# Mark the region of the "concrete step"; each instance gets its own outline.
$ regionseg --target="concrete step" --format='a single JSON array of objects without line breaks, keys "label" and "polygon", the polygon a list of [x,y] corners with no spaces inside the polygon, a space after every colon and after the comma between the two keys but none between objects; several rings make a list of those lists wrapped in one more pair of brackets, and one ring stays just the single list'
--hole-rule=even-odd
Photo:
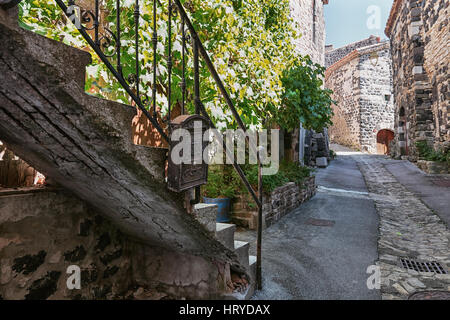
[{"label": "concrete step", "polygon": [[249,273],[252,278],[253,281],[257,280],[256,279],[256,267],[257,257],[255,256],[249,256]]},{"label": "concrete step", "polygon": [[248,273],[250,276],[250,284],[245,292],[241,293],[239,292],[235,292],[226,294],[221,298],[224,300],[247,300],[251,299],[254,294],[256,290],[257,285],[256,282],[256,263],[257,257],[255,256],[249,256],[248,261],[249,265],[248,269]]},{"label": "concrete step", "polygon": [[247,269],[248,269],[249,265],[249,252],[250,244],[247,242],[238,241],[234,241],[234,244],[235,252],[241,265]]},{"label": "concrete step", "polygon": [[257,257],[255,256],[249,256],[249,267],[248,272],[251,278],[250,281],[250,285],[245,295],[245,300],[249,300],[254,294],[256,290],[257,285],[256,282],[256,267]]},{"label": "concrete step", "polygon": [[236,228],[235,224],[216,223],[216,237],[218,240],[220,242],[227,248],[234,251],[235,248],[234,243],[234,236]]},{"label": "concrete step", "polygon": [[[218,208],[217,205],[213,204],[208,204],[200,203],[195,205],[194,206],[194,215],[197,221],[205,227],[208,231],[212,233],[216,232],[216,220]],[[233,235],[234,237],[234,232]]]}]

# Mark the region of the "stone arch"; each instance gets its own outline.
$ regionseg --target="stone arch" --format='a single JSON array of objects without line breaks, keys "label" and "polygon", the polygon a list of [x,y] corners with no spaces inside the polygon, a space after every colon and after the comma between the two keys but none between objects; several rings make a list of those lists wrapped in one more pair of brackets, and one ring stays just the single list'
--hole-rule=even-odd
[{"label": "stone arch", "polygon": [[382,129],[377,132],[377,153],[380,154],[388,155],[390,152],[390,144],[392,140],[393,142],[395,134],[393,130],[389,129]]}]

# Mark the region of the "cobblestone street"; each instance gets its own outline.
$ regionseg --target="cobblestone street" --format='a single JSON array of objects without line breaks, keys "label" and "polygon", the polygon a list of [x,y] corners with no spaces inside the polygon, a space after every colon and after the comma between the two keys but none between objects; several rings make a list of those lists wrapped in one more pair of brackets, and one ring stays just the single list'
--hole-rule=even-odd
[{"label": "cobblestone street", "polygon": [[[414,270],[407,270],[400,265],[400,256],[418,260],[422,262],[439,262],[447,272],[450,265],[450,254],[449,245],[450,233],[448,228],[438,215],[423,203],[421,199],[403,185],[384,167],[395,160],[388,160],[383,157],[365,156],[360,156],[357,161],[380,218],[378,246],[379,259],[376,264],[381,267],[381,291],[383,299],[406,299],[412,294],[420,291],[437,290],[450,291],[450,275],[431,272],[418,272]],[[450,192],[447,187],[447,192],[441,194],[450,203]]]},{"label": "cobblestone street", "polygon": [[[414,166],[406,161],[391,160],[386,157],[363,154],[334,144],[333,149],[338,152],[338,156],[327,169],[317,169],[318,194],[311,200],[284,217],[276,224],[265,230],[263,236],[263,290],[255,295],[255,299],[412,299],[448,298],[450,290],[450,275],[431,272],[420,272],[402,267],[400,259],[407,258],[422,262],[438,262],[447,273],[450,267],[449,230],[442,217],[447,217],[450,206],[450,192],[448,187],[435,187],[434,192],[441,195],[432,199],[439,202],[436,211],[423,202],[420,195],[420,186],[415,186],[415,190],[409,190],[386,168],[395,165]],[[367,268],[371,265],[378,265],[381,273],[381,290],[371,290],[367,288],[368,273]],[[252,253],[256,248],[256,234],[251,231],[239,232],[240,240],[250,241]],[[308,224],[310,219],[320,219],[333,223],[327,227]],[[432,179],[450,179],[447,174]],[[423,173],[423,179],[430,178]],[[426,292],[432,290],[432,295]]]}]

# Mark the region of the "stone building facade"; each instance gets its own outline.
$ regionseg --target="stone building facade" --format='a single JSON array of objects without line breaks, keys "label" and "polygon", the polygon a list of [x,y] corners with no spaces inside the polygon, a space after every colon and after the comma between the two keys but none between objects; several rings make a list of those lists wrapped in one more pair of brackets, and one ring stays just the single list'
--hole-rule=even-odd
[{"label": "stone building facade", "polygon": [[[291,14],[294,20],[298,22],[300,32],[302,36],[297,40],[296,47],[299,53],[303,55],[309,55],[313,62],[321,65],[325,65],[325,44],[326,34],[325,29],[324,6],[328,4],[330,0],[290,0]],[[280,149],[284,151],[281,156],[300,163],[311,164],[315,163],[315,159],[311,159],[313,145],[312,141],[314,132],[305,130],[299,122],[300,128],[290,133],[282,132],[280,143]],[[323,141],[327,144],[326,134],[323,134]],[[328,144],[326,149],[328,150]]]},{"label": "stone building facade", "polygon": [[392,7],[385,31],[386,35],[390,38],[393,67],[395,110],[395,129],[397,134],[395,141],[394,156],[408,155],[412,160],[417,160],[416,142],[425,141],[436,149],[448,149],[450,142],[450,118],[448,67],[450,59],[448,47],[450,30],[448,21],[449,13],[449,2],[445,0],[395,0]]},{"label": "stone building facade", "polygon": [[301,38],[297,39],[296,44],[298,51],[303,55],[309,55],[314,62],[324,65],[325,61],[325,30],[324,5],[328,4],[329,0],[291,0],[291,15],[299,24],[300,31],[302,35]]},{"label": "stone building facade", "polygon": [[[339,49],[327,51],[327,61],[330,63],[342,56],[343,52],[351,52],[328,67],[326,71],[326,87],[334,91],[333,98],[338,103],[332,107],[335,114],[333,118],[333,126],[329,129],[330,141],[366,152],[377,154],[388,154],[389,146],[394,134],[394,109],[392,95],[392,76],[390,51],[388,42],[378,42],[377,38],[372,37]],[[377,43],[367,46],[363,46],[374,41]]]},{"label": "stone building facade", "polygon": [[333,45],[326,45],[325,66],[327,68],[342,59],[355,50],[364,47],[376,44],[380,42],[380,38],[372,35],[369,38],[358,41],[336,49],[333,48]]}]

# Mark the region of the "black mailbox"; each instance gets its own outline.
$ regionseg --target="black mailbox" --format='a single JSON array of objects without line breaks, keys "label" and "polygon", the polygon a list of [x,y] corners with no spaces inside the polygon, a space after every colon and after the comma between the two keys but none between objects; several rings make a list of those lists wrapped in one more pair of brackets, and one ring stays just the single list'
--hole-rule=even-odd
[{"label": "black mailbox", "polygon": [[[168,188],[173,191],[177,192],[181,192],[207,183],[208,171],[208,164],[203,161],[203,153],[208,144],[208,141],[203,141],[203,135],[209,128],[209,122],[206,118],[199,115],[182,115],[171,121],[171,130],[168,166]],[[183,129],[189,133],[191,146],[190,149],[191,153],[189,157],[190,161],[180,163],[172,161],[181,155],[186,150],[184,149],[180,153],[180,148],[175,148],[181,141],[171,141],[177,129]],[[202,136],[194,137],[196,128]],[[201,154],[197,151],[201,149]],[[186,155],[186,160],[189,158]]]}]

